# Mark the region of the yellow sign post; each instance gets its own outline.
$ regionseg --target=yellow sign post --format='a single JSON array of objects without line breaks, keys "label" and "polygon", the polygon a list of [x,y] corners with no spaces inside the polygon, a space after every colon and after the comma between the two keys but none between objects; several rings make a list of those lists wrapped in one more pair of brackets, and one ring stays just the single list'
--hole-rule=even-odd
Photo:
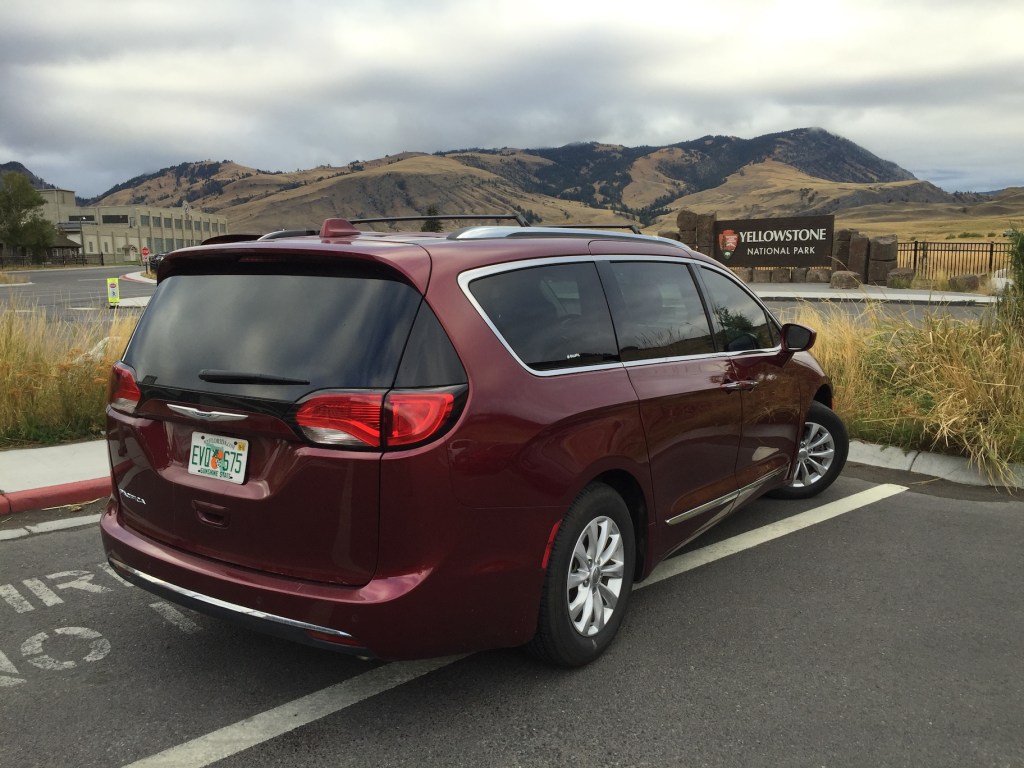
[{"label": "yellow sign post", "polygon": [[119,292],[119,278],[115,277],[107,278],[107,287],[108,305],[111,309],[116,308],[119,304],[120,299]]}]

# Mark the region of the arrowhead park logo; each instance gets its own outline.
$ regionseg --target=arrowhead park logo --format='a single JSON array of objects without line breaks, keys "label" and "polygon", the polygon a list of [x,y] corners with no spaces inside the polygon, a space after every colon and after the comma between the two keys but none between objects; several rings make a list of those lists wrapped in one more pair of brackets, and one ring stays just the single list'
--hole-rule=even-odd
[{"label": "arrowhead park logo", "polygon": [[718,246],[723,258],[729,260],[738,247],[739,243],[739,235],[735,230],[727,229],[720,233],[718,239]]}]

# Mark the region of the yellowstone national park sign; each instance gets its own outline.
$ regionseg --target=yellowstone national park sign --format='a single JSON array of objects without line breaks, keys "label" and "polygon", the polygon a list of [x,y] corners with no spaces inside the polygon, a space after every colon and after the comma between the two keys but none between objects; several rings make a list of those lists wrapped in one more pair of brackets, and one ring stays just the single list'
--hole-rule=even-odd
[{"label": "yellowstone national park sign", "polygon": [[831,262],[834,216],[813,216],[805,217],[716,221],[714,258],[730,266],[755,267],[804,267],[829,266]]}]

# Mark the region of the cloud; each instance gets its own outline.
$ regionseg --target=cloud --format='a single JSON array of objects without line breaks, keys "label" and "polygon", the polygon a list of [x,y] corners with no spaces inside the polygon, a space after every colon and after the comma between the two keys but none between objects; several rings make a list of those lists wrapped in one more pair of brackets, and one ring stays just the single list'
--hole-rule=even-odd
[{"label": "cloud", "polygon": [[841,0],[743,0],[698,6],[649,0],[546,3],[539,0],[375,0],[300,0],[278,3],[125,0],[97,6],[72,0],[6,0],[0,9],[0,161],[17,160],[50,181],[92,196],[133,176],[189,160],[228,159],[273,171],[351,162],[409,150],[431,151],[472,147],[539,147],[591,140],[632,145],[684,142],[709,133],[749,137],[817,124],[950,189],[967,183],[983,189],[1024,183],[1024,162],[1019,155],[1019,126],[1024,125],[1024,52],[1006,37],[1022,27],[1024,8],[1005,2]]}]

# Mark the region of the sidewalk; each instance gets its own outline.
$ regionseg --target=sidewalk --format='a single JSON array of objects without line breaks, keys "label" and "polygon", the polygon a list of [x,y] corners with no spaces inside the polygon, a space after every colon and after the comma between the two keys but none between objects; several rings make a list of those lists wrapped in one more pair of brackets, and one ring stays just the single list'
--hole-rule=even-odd
[{"label": "sidewalk", "polygon": [[834,289],[827,284],[801,283],[784,284],[772,283],[754,283],[747,286],[763,300],[786,300],[860,302],[876,301],[903,304],[946,306],[988,306],[997,304],[998,297],[973,293],[942,292],[913,289],[899,289],[865,284],[853,289]]},{"label": "sidewalk", "polygon": [[0,456],[0,517],[11,513],[84,502],[104,497],[110,494],[110,469],[105,440],[98,440],[50,447],[1,451]]},{"label": "sidewalk", "polygon": [[[109,466],[105,441],[93,441],[53,447],[0,451],[0,517],[17,512],[85,502],[104,497],[110,493]],[[995,297],[968,293],[932,292],[864,285],[854,289],[832,289],[827,284],[753,284],[749,287],[764,300],[849,301],[875,301],[942,306],[988,306],[998,301]],[[964,459],[855,442],[851,443],[850,462],[913,472],[970,485],[990,485],[989,479]],[[1011,485],[1024,489],[1024,467],[1017,466]],[[137,272],[124,277],[142,282],[152,282]],[[131,300],[132,305],[144,306],[148,298]]]}]

